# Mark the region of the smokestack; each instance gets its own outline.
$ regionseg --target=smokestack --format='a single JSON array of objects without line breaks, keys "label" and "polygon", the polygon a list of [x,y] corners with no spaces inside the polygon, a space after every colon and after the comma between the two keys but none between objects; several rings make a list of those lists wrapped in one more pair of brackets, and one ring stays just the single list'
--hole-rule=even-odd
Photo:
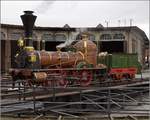
[{"label": "smokestack", "polygon": [[23,24],[25,32],[25,40],[26,46],[33,46],[32,38],[33,28],[35,21],[37,16],[35,16],[31,13],[33,13],[33,11],[24,11],[24,15],[21,15],[21,17]]}]

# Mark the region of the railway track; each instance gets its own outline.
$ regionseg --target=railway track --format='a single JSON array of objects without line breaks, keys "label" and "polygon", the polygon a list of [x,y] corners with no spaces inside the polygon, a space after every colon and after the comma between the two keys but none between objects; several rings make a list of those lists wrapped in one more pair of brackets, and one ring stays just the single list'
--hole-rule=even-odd
[{"label": "railway track", "polygon": [[[133,80],[120,81],[116,80],[110,81],[111,80],[92,83],[91,86],[85,87],[79,87],[78,85],[74,86],[67,86],[66,88],[57,86],[46,87],[40,86],[34,86],[30,87],[21,85],[22,81],[16,81],[15,89],[11,89],[13,81],[12,83],[11,77],[6,77],[6,79],[1,80],[1,111],[2,115],[6,115],[10,114],[15,115],[28,114],[26,115],[32,114],[39,113],[44,115],[48,113],[55,115],[59,115],[75,117],[79,117],[78,114],[82,115],[93,114],[108,115],[108,116],[119,113],[119,114],[134,115],[141,114],[139,115],[149,116],[149,109],[141,108],[136,109],[142,105],[150,107],[150,103],[149,99],[144,99],[148,96],[149,88],[149,82],[150,84],[149,78],[137,78]],[[133,107],[134,109],[130,109]]]},{"label": "railway track", "polygon": [[[55,87],[51,88],[42,88],[38,87],[33,89],[29,89],[24,92],[23,87],[18,88],[18,90],[10,90],[6,91],[6,87],[2,92],[1,98],[2,98],[1,104],[2,110],[2,114],[8,114],[12,113],[14,114],[18,114],[27,113],[25,114],[33,113],[36,111],[43,113],[48,113],[48,112],[71,116],[76,113],[81,114],[89,113],[93,112],[108,113],[111,108],[108,111],[108,107],[107,104],[110,104],[110,106],[116,106],[120,109],[111,111],[111,114],[119,113],[122,114],[130,114],[128,113],[135,114],[133,113],[148,115],[148,110],[133,110],[129,111],[128,109],[124,109],[120,110],[126,106],[137,106],[140,104],[144,104],[149,105],[150,101],[149,100],[145,101],[138,101],[134,99],[134,96],[136,96],[140,94],[142,95],[149,92],[149,87],[148,89],[149,82],[147,79],[143,79],[142,81],[138,79],[138,82],[133,82],[132,80],[132,84],[127,84],[123,83],[119,85],[114,86],[113,84],[108,84],[111,86],[101,87],[97,86],[81,87],[76,86],[72,87],[64,88]],[[89,109],[87,109],[82,106],[93,106]],[[76,98],[81,98],[74,101],[70,101],[71,100],[75,99]],[[124,101],[122,97],[126,98]],[[109,96],[110,100],[108,101]],[[67,98],[69,101],[66,101]],[[61,98],[65,98],[64,100]],[[69,107],[70,109],[67,108]]]},{"label": "railway track", "polygon": [[[114,87],[116,86],[118,87],[129,86],[133,84],[138,85],[145,84],[149,82],[148,78],[141,80],[138,77],[137,79],[130,81],[132,80],[123,81],[125,82],[118,82],[118,80],[109,82],[107,81],[108,82],[93,83],[93,85],[88,87],[70,86],[67,87],[67,88],[55,86],[50,87],[32,86],[33,87],[21,86],[21,84],[20,84],[13,89],[11,89],[12,87],[12,83],[11,81],[1,84],[1,95],[0,95],[2,100],[5,99],[17,98],[20,99],[32,100],[33,98],[33,94],[35,95],[38,100],[38,98],[40,99],[49,97],[53,97],[55,92],[55,96],[62,96],[74,94],[79,94],[80,90],[84,90],[84,92],[88,92],[98,90],[108,89],[108,86]],[[54,93],[53,94],[49,94],[52,93]]]}]

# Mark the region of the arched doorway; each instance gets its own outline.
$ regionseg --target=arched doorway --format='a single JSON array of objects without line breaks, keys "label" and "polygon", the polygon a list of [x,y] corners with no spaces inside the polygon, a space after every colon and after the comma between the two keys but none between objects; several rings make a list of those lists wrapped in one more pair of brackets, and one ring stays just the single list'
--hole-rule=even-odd
[{"label": "arched doorway", "polygon": [[15,56],[19,50],[19,47],[17,45],[17,40],[20,40],[18,39],[23,38],[23,34],[19,32],[14,32],[10,34],[10,38],[11,48],[11,66],[12,68],[16,68],[17,67],[17,63],[15,61]]},{"label": "arched doorway", "polygon": [[120,53],[125,52],[124,49],[125,45],[124,47],[125,37],[122,33],[118,33],[116,34],[102,34],[100,37],[100,49],[99,47],[100,51],[101,52],[116,53]]},{"label": "arched doorway", "polygon": [[64,34],[54,34],[56,35],[49,34],[45,34],[42,36],[42,40],[46,41],[45,42],[45,50],[48,51],[57,51],[56,46],[60,44],[65,42],[67,38],[66,37]]}]

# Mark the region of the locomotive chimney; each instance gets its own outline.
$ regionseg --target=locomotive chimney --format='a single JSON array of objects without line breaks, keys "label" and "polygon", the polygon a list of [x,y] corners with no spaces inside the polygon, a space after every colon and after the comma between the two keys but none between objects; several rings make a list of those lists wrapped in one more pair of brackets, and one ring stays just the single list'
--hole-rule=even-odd
[{"label": "locomotive chimney", "polygon": [[21,17],[23,24],[25,32],[25,42],[26,44],[24,45],[29,46],[33,46],[32,37],[33,27],[37,16],[36,16],[32,14],[34,12],[32,11],[24,11],[24,15],[21,15]]}]

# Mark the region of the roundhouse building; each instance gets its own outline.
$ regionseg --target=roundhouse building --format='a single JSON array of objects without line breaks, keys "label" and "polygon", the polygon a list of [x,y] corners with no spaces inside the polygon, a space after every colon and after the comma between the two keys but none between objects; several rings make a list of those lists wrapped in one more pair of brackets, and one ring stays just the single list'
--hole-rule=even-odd
[{"label": "roundhouse building", "polygon": [[[84,30],[89,32],[88,33],[90,34],[89,39],[93,41],[97,44],[98,48],[98,51],[101,52],[107,51],[109,53],[118,53],[122,52],[127,53],[138,53],[138,59],[143,65],[145,61],[145,57],[149,58],[149,40],[146,35],[145,32],[136,26],[116,27],[103,27],[100,23],[97,27],[83,28],[73,28],[66,24],[64,27],[34,27],[33,36],[33,45],[35,49],[40,50],[43,40],[45,43],[45,50],[54,51],[56,51],[56,45],[58,45],[66,41],[75,41],[79,40],[80,34],[80,32]],[[23,26],[18,25],[2,24],[1,25],[1,70],[4,74],[4,72],[8,72],[9,68],[16,67],[15,59],[14,58],[18,48],[17,45],[17,40],[24,37],[24,31]]]}]

